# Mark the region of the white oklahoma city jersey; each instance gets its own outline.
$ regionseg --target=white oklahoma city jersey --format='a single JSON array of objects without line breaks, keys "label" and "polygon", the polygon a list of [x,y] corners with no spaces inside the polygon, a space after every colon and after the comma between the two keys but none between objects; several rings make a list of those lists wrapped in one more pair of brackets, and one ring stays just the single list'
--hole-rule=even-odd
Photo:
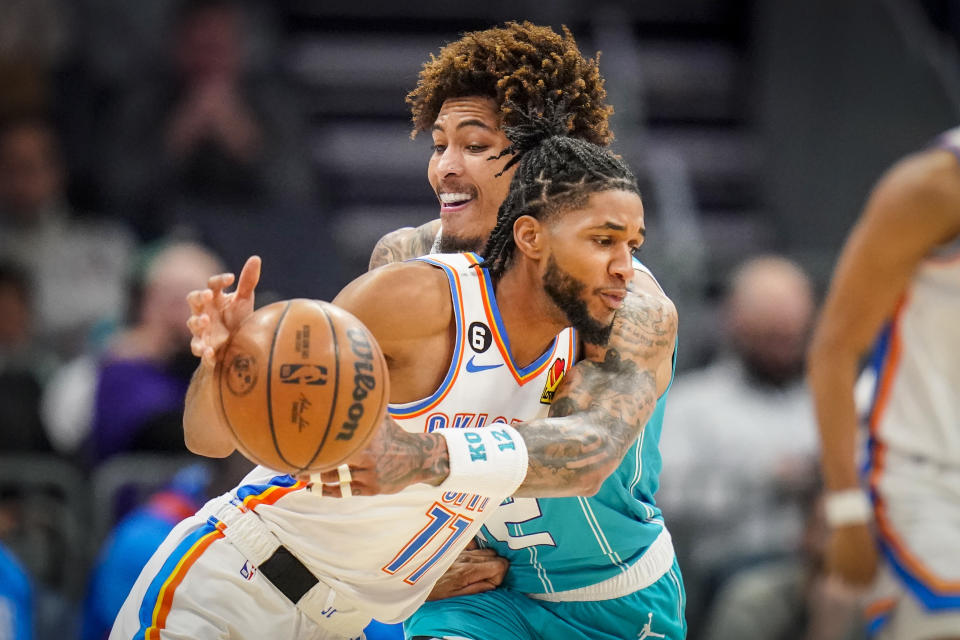
[{"label": "white oklahoma city jersey", "polygon": [[[878,376],[875,396],[870,418],[872,437],[895,451],[958,467],[960,463],[960,345],[960,236],[931,252],[920,264],[897,309],[894,319],[878,341],[874,361]],[[960,156],[960,128],[944,136],[941,146]]]},{"label": "white oklahoma city jersey", "polygon": [[892,449],[910,455],[919,455],[929,460],[960,466],[960,349],[960,237],[951,245],[940,249],[923,261],[899,305],[894,320],[879,341],[876,359],[879,375],[870,423],[872,436]]},{"label": "white oklahoma city jersey", "polygon": [[[424,601],[432,586],[506,496],[465,494],[423,484],[414,485],[394,495],[340,499],[322,498],[291,478],[257,466],[232,493],[260,516],[283,544],[321,580],[383,622],[404,620]],[[407,431],[422,432],[440,428],[473,428],[530,419],[545,411],[562,377],[574,360],[576,339],[573,329],[564,330],[540,358],[523,368],[513,363],[488,274],[477,267],[478,259],[470,254],[428,256],[420,259],[444,270],[449,279],[457,332],[452,362],[440,388],[421,401],[390,407],[390,413]],[[496,455],[489,446],[475,455]]]}]

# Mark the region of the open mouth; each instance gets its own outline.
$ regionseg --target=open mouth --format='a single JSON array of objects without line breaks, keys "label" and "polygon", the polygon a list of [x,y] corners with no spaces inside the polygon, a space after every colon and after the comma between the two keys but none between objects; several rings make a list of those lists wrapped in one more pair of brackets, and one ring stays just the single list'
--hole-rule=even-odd
[{"label": "open mouth", "polygon": [[438,194],[441,204],[441,211],[456,211],[461,209],[474,199],[473,194],[462,192],[444,192]]}]

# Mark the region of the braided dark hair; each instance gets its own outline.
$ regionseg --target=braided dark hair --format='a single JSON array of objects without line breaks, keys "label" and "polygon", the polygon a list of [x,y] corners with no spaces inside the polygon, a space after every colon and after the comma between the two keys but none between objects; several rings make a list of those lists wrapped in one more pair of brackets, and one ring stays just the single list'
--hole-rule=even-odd
[{"label": "braided dark hair", "polygon": [[517,126],[505,127],[504,131],[511,144],[495,158],[513,154],[503,170],[517,164],[507,197],[499,208],[497,222],[483,250],[484,261],[481,266],[489,269],[493,278],[498,279],[510,265],[515,249],[514,224],[520,216],[529,215],[541,221],[557,213],[584,206],[592,193],[613,190],[626,190],[640,195],[636,178],[620,157],[593,143],[566,135],[568,113],[563,102],[548,101],[541,111],[524,110],[514,106],[514,112],[523,115]]}]

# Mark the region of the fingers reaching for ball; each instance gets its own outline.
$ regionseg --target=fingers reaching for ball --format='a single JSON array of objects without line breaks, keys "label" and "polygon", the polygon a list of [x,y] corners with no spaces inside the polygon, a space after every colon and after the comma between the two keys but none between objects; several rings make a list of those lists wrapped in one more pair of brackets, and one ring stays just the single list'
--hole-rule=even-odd
[{"label": "fingers reaching for ball", "polygon": [[224,294],[224,289],[232,285],[236,279],[233,273],[225,273],[212,276],[208,281],[206,289],[194,290],[188,294],[187,299],[191,314],[186,323],[192,334],[191,345],[191,352],[201,359],[203,365],[211,368],[215,367],[217,359],[229,337],[253,311],[255,289],[259,280],[262,262],[258,256],[251,256],[246,262],[241,272],[236,291]]}]

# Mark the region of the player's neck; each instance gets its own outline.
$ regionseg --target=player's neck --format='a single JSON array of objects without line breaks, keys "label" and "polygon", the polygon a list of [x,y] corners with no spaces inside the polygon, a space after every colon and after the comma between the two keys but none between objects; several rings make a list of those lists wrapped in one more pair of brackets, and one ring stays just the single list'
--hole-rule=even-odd
[{"label": "player's neck", "polygon": [[511,354],[516,364],[522,367],[536,360],[549,346],[557,334],[567,326],[566,319],[549,298],[543,288],[541,280],[534,270],[523,265],[513,265],[498,281],[495,288],[497,304],[510,342]]}]

